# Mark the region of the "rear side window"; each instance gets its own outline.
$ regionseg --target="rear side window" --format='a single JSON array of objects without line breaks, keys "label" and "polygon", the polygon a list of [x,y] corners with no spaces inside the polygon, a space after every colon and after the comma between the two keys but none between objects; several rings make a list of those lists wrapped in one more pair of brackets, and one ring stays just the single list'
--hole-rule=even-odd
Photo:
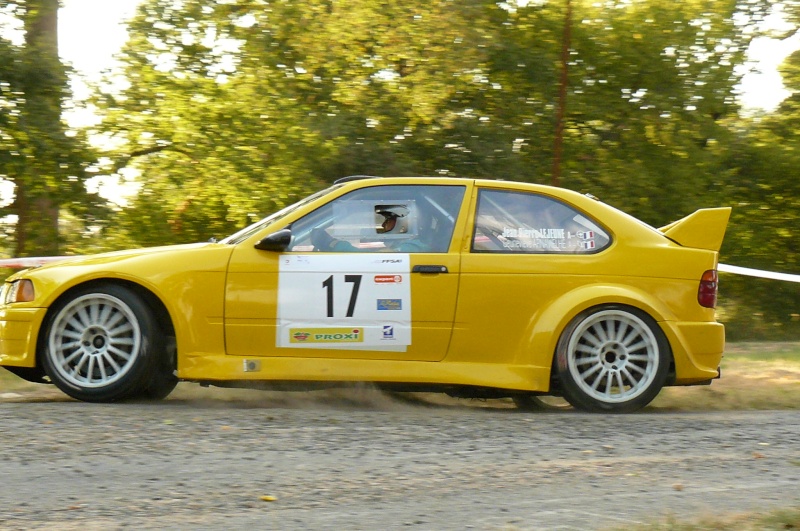
[{"label": "rear side window", "polygon": [[610,244],[610,236],[599,225],[569,205],[547,196],[531,193],[496,190],[480,190],[471,252],[526,254],[536,253],[559,254],[582,254],[600,252]]}]

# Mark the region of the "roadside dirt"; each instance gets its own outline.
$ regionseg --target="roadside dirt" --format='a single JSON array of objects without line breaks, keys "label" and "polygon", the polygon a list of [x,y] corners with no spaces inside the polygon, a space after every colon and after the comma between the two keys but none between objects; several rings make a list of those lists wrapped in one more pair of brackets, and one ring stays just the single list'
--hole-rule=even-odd
[{"label": "roadside dirt", "polygon": [[[562,408],[532,414],[517,411],[509,401],[456,400],[439,395],[387,395],[366,387],[309,394],[217,389],[182,383],[166,402],[99,405],[74,402],[53,387],[0,381],[0,530],[39,529],[206,529],[255,527],[269,529],[500,529],[504,530],[607,529],[662,521],[731,518],[737,514],[800,506],[800,411],[797,398],[800,387],[800,370],[796,363],[742,359],[723,363],[723,378],[710,386],[665,389],[649,409],[634,415],[589,415]],[[772,355],[779,347],[742,346],[736,348]]]},{"label": "roadside dirt", "polygon": [[367,389],[303,394],[181,388],[165,403],[96,405],[73,402],[54,390],[40,390],[34,395],[0,398],[0,444],[4,451],[0,466],[0,529],[183,529],[187,528],[340,529],[599,529],[670,519],[688,519],[800,505],[800,411],[667,411],[656,409],[633,415],[588,415],[566,410],[524,414],[503,403],[464,401],[435,403],[426,396],[396,397]]}]

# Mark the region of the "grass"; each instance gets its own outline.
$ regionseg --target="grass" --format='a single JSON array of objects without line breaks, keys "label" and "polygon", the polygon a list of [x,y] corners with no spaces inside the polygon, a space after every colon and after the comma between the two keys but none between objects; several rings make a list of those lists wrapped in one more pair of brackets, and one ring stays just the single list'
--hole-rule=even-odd
[{"label": "grass", "polygon": [[40,387],[38,384],[33,384],[19,378],[8,371],[4,369],[0,371],[0,394],[7,392],[34,390]]},{"label": "grass", "polygon": [[[742,514],[716,517],[708,517],[693,521],[680,521],[672,518],[662,522],[633,527],[637,531],[763,531],[796,530],[800,529],[800,508],[777,510],[763,514]],[[631,526],[617,529],[631,531]]]},{"label": "grass", "polygon": [[800,343],[736,343],[728,345],[721,366],[722,378],[714,381],[708,386],[674,387],[664,389],[652,404],[650,408],[687,411],[800,409]]}]

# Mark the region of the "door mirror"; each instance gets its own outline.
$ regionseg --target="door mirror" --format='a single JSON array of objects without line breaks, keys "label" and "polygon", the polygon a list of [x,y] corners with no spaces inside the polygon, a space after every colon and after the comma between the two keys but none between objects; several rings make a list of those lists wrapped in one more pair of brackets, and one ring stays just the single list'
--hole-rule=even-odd
[{"label": "door mirror", "polygon": [[286,251],[291,242],[292,234],[290,229],[283,229],[265,237],[253,246],[257,249],[268,251],[281,252]]}]

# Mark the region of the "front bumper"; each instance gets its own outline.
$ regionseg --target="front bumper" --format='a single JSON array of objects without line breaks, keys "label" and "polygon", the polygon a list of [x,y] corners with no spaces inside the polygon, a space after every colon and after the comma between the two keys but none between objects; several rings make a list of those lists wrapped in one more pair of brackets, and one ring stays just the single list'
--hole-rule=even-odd
[{"label": "front bumper", "polygon": [[36,345],[38,334],[46,312],[47,308],[23,308],[12,306],[5,306],[0,308],[0,365],[23,367],[36,367]]}]

